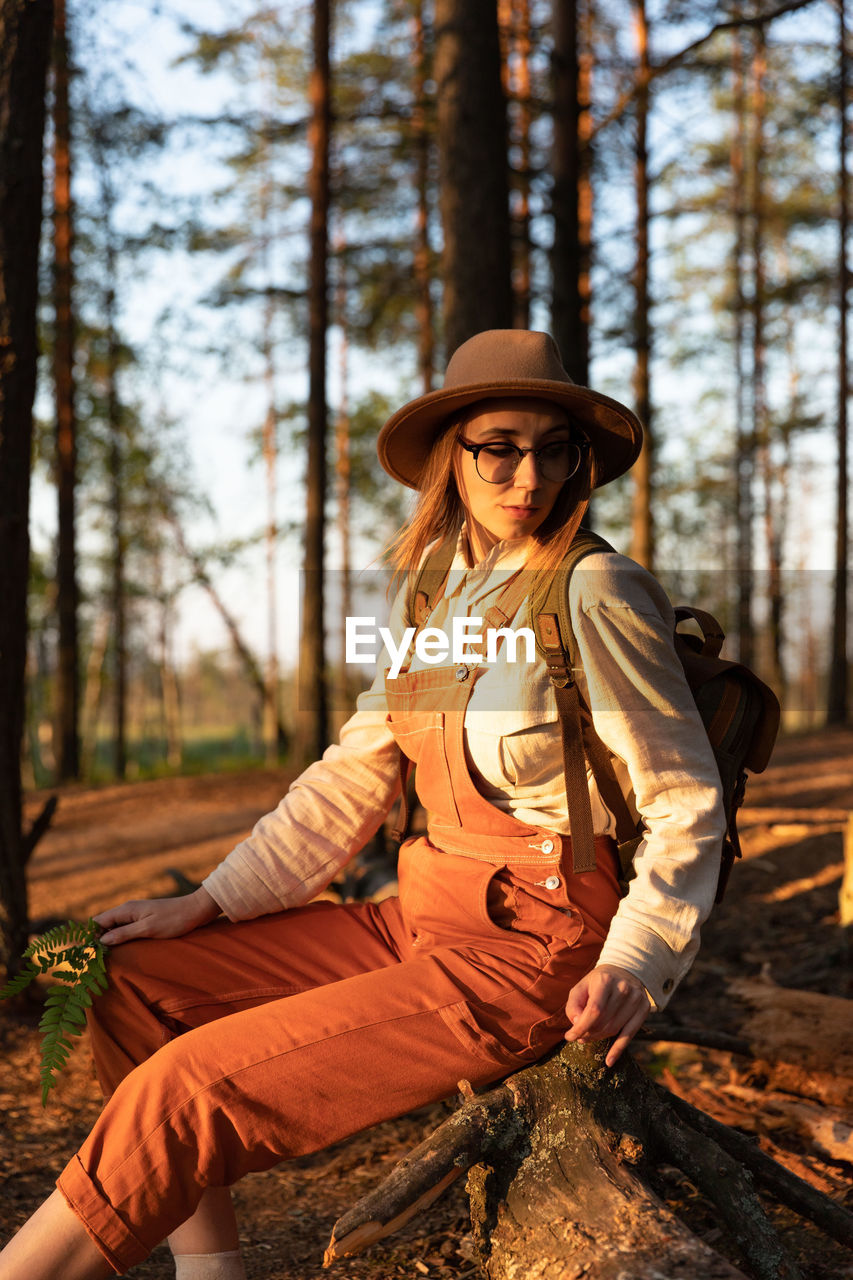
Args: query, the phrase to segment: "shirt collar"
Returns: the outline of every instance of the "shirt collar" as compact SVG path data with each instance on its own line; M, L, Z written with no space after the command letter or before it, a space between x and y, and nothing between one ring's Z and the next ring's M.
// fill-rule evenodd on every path
M530 545L527 539L503 540L494 544L478 563L471 565L469 561L470 550L467 533L467 524L463 523L457 541L447 589L448 597L464 592L471 604L499 590L506 584L508 576L523 567L529 555Z

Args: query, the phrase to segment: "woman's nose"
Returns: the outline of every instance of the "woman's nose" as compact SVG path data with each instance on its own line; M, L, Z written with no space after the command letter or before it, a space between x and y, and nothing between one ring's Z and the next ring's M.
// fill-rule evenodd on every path
M532 450L525 453L519 462L513 479L516 486L527 489L535 489L541 486L542 478L540 468L534 452Z

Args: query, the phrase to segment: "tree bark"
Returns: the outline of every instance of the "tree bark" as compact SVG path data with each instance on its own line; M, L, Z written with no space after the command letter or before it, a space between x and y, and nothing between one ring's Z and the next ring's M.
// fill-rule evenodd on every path
M849 696L848 629L849 592L848 587L849 530L848 519L848 397L849 393L847 312L849 288L849 271L847 257L849 221L847 158L847 139L849 59L846 48L846 23L845 0L838 0L839 30L839 214L838 222L839 254L838 409L837 432L836 531L832 642L827 711L827 724L847 723Z
M265 758L268 767L276 767L279 757L279 693L277 551L278 537L277 504L278 426L274 337L275 305L271 259L272 254L274 177L269 139L272 131L274 87L270 84L267 89L270 101L259 146L260 182L259 220L260 228L260 253L266 288L261 345L264 363L264 379L267 407L262 430L262 452L266 485L265 563L266 567L267 646L265 670L262 724ZM260 76L270 82L272 75L261 51Z
M733 65L734 87L734 124L731 157L732 197L735 236L732 259L734 323L735 421L735 499L737 590L738 594L737 617L738 659L747 666L753 663L753 632L752 611L753 589L753 491L755 441L752 430L747 420L747 383L745 363L745 347L747 304L744 286L744 264L746 245L745 175L746 171L746 117L747 109L741 32L734 33Z
M346 707L351 704L349 670L346 661L346 621L353 613L352 592L351 542L352 538L350 493L352 476L351 455L351 423L349 405L349 333L348 294L344 235L342 230L336 241L338 272L336 295L336 319L340 336L339 365L340 398L335 423L335 487L338 541L340 561L340 610L339 645L341 672L338 685Z
M552 69L553 103L552 193L553 241L551 256L552 284L552 331L569 374L578 385L589 385L592 230L592 166L590 96L591 52L583 47L583 31L579 17L582 6L575 0L556 0L553 9L553 58Z
M4 962L18 956L26 944L28 912L23 852L20 760L24 720L29 558L28 529L33 406L37 360L36 310L43 185L42 161L45 112L45 88L52 27L51 0L0 0L0 602L0 884L0 931Z
M651 72L649 54L649 36L645 0L632 0L634 28L638 60L635 105L636 259L634 273L635 316L634 321L635 364L634 377L634 399L636 411L643 425L644 435L642 450L633 469L632 535L631 556L639 563L650 569L654 567L655 547L653 504L654 465L655 457L650 384L651 343L649 261L649 192L647 140Z
M311 207L309 287L309 353L308 450L303 600L300 646L300 698L310 726L306 758L319 759L328 743L328 700L324 616L324 545L327 478L327 416L326 383L328 306L328 225L330 198L329 154L331 125L330 28L330 0L315 0L313 22L313 66L310 89L312 110L309 139L312 159L308 185Z
M654 1085L628 1056L612 1071L604 1066L605 1046L568 1045L480 1096L472 1096L469 1085L465 1103L392 1171L388 1178L335 1224L325 1262L358 1253L402 1225L466 1168L476 1250L488 1280L560 1280L582 1276L587 1280L615 1280L629 1274L633 1280L695 1280L695 1276L733 1280L745 1274L683 1224L655 1190L665 1165L682 1170L715 1208L719 1224L740 1253L748 1273L759 1280L795 1280L800 1271L765 1216L752 1185L754 1181L844 1245L853 1242L853 1216L771 1160L746 1139Z
M751 122L751 161L747 181L750 198L750 246L752 265L751 319L752 323L752 376L751 441L760 476L766 474L768 442L768 419L766 399L766 360L764 328L765 316L764 213L764 80L766 68L766 34L763 26L755 30L751 74L749 117Z
M445 343L449 354L474 333L491 328L511 328L513 320L509 219L506 108L501 82L496 0L435 0L435 68L440 205L444 241L442 268Z
M416 288L416 312L418 339L418 368L423 394L432 391L435 360L434 309L432 292L433 280L433 258L430 242L430 180L433 134L428 120L426 86L428 74L423 0L417 0L413 14L413 108L412 125L417 203L414 269Z
M128 671L127 636L127 603L125 589L125 559L126 553L124 471L124 443L118 389L118 338L115 325L115 292L116 274L115 251L111 223L112 205L109 201L105 210L105 226L107 238L104 314L106 334L106 412L109 435L109 456L110 500L112 520L112 555L111 572L113 631L113 768L116 778L124 779L127 767Z
M530 57L531 53L531 17L529 0L499 0L499 20L506 52L503 57L503 79L505 96L510 108L509 141L512 152L518 163L511 164L510 223L512 263L513 327L527 329L530 324L531 292L531 259L532 253L530 199L531 173L531 126L532 122Z
M73 209L71 195L71 138L69 100L70 57L65 0L55 0L54 13L53 109L54 131L54 301L55 311L54 366L56 417L56 466L58 511L56 568L58 636L56 725L58 780L75 780L80 773L80 746L79 723L80 700L77 567L75 522L77 466L74 359L75 325L73 306Z

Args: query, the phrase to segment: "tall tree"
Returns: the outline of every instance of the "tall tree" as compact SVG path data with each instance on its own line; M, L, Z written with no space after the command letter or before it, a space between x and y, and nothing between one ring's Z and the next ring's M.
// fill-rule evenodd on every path
M328 744L328 700L324 614L324 545L327 478L327 410L326 387L328 307L328 250L330 191L331 76L330 69L330 0L315 0L313 16L313 65L310 85L311 117L309 133L311 160L308 188L311 205L308 315L309 333L308 450L302 622L300 642L300 684L303 695L309 699L310 739L307 753L318 759Z
M746 216L745 195L747 107L743 61L743 43L741 33L737 30L733 36L733 126L730 159L734 240L732 258L732 289L735 390L735 490L738 656L747 665L753 661L753 626L752 611L753 589L753 481L755 446L754 435L747 422L745 346L747 307L744 276L746 243Z
M113 674L113 770L117 778L124 779L127 767L127 707L128 683L127 599L125 573L127 542L125 522L125 447L123 413L119 390L120 342L117 325L118 241L115 219L117 196L114 171L116 117L107 113L91 121L91 143L93 156L97 165L100 207L98 211L102 241L102 279L103 351L101 369L103 392L103 414L108 443L106 451L111 525L111 594Z
M262 433L262 449L266 479L267 515L265 538L266 563L267 639L263 733L266 763L270 766L277 764L279 752L279 696L277 558L278 525L277 514L278 413L276 386L277 374L274 338L275 304L271 265L273 236L272 225L274 178L270 142L273 125L272 104L275 95L270 91L270 109L262 131L260 161L260 201L259 216L262 267L266 280L262 338L265 392L267 404ZM261 67L261 75L266 79L269 68Z
M654 521L652 500L654 476L654 434L652 425L651 384L651 343L649 259L649 224L648 123L651 71L649 52L649 32L645 0L631 0L637 56L635 99L635 132L636 254L634 270L634 349L635 353L634 390L635 409L644 427L643 447L633 470L633 496L631 554L642 565L652 569L654 562Z
M491 328L511 328L513 320L507 153L506 106L501 82L500 51L496 0L435 0L435 73L439 162L439 201L444 241L442 264L444 337L448 353L476 332Z
M532 255L530 202L532 169L531 127L532 123L531 54L532 46L530 0L499 0L498 9L502 54L504 92L509 108L509 150L513 159L510 168L510 226L512 253L513 325L519 328L529 328L531 300L531 261Z
M838 250L839 260L838 283L839 324L838 337L838 385L835 578L834 587L832 641L827 712L828 724L847 723L849 696L848 629L849 592L848 453L848 316L849 270L847 254L849 226L847 135L849 85L849 57L846 46L847 35L845 0L838 0L839 32L839 183Z
M591 50L584 38L584 20L589 21L588 5L574 0L555 0L553 7L553 53L552 57L553 113L552 196L553 240L551 256L553 333L570 376L581 385L589 384L592 223L590 62Z
M58 508L56 581L58 626L57 680L56 684L57 774L60 781L78 778L80 765L79 730L79 665L76 519L77 456L74 364L75 330L73 303L73 214L71 194L71 136L69 103L70 45L65 0L54 0L53 112L54 196L54 372L56 415L56 476Z
M415 0L412 17L413 47L413 98L412 127L415 162L415 186L417 197L414 273L417 291L416 298L418 366L422 389L425 395L432 390L435 359L434 309L432 294L433 274L430 238L430 177L433 134L428 117L426 85L428 76L427 46L423 0Z
M31 455L36 368L36 310L39 242L43 191L42 158L45 111L45 89L52 28L51 0L0 0L0 602L0 884L0 928L4 961L19 954L26 942L28 909L25 870L27 843L23 835L20 759L24 718L29 542L28 529Z

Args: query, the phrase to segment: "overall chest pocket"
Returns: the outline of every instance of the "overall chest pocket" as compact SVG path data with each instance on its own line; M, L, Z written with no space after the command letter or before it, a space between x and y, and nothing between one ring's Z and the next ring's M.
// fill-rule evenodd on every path
M424 711L400 716L389 713L386 719L390 729L404 755L416 765L415 785L419 801L427 812L454 826L462 826L455 800L445 741L445 713L441 711Z

